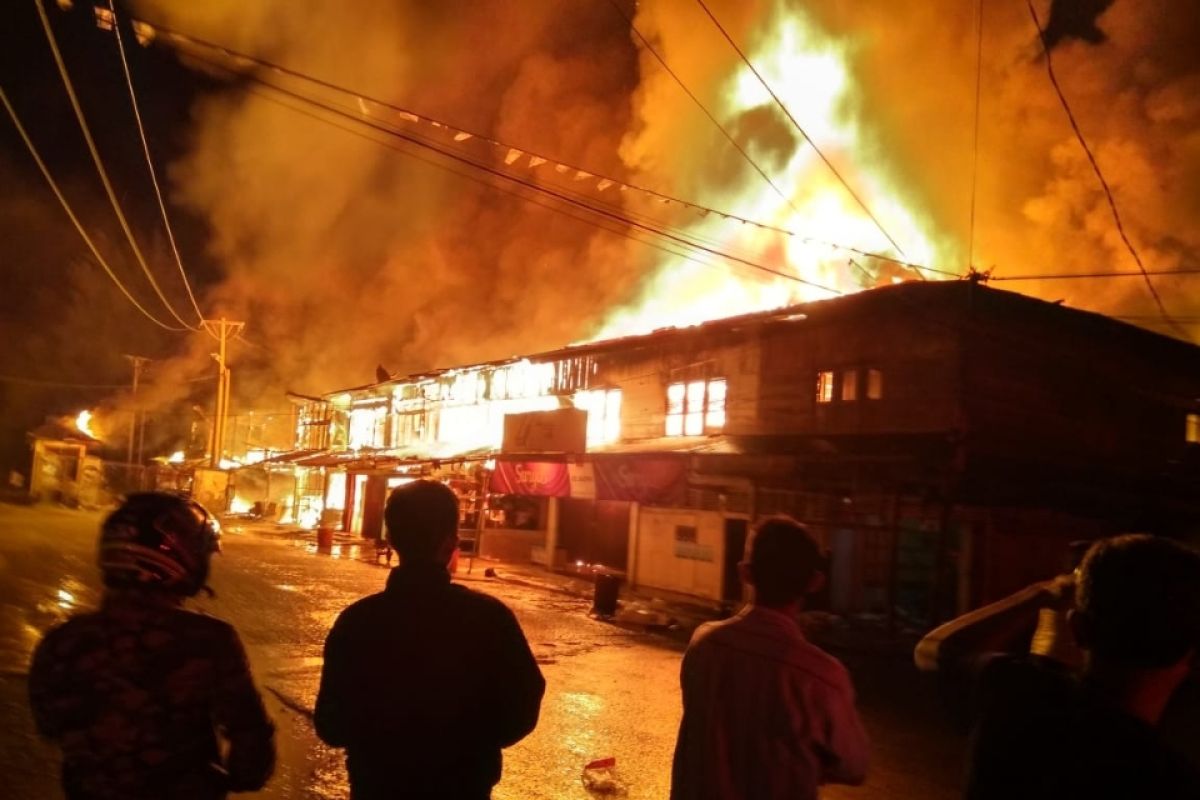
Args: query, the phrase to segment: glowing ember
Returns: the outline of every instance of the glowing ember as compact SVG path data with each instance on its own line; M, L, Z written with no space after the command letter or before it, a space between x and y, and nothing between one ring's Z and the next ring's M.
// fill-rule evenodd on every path
M93 417L93 413L89 410L83 410L76 417L75 422L77 429L84 434L95 439L99 438L95 431L91 428L91 424Z
M173 464L181 464L185 459L185 455L184 451L180 450L174 452L167 458L167 462Z

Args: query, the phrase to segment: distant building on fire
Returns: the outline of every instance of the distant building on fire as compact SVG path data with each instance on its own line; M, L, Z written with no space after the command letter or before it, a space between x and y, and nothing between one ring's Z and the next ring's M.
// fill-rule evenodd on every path
M736 568L750 524L768 514L787 513L809 524L830 551L828 604L837 612L883 614L922 625L998 596L1057 569L1071 540L1133 530L1188 534L1200 524L1200 348L1097 315L966 282L903 283L846 297L489 363L439 370L294 401L299 403L296 450L272 461L296 472L292 510L297 518L378 537L387 488L427 473L447 479L463 499L464 528L477 529L483 552L555 566L598 565L623 572L633 585L726 603L740 597Z

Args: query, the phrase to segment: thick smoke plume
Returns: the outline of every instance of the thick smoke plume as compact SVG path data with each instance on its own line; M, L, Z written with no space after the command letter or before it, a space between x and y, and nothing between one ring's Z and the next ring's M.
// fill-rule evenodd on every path
M1104 40L1093 43L1087 25L1065 26L1079 35L1059 35L1052 55L1058 79L1114 194L1129 236L1149 270L1196 267L1200 242L1200 102L1200 56L1193 44L1200 39L1200 15L1188 0L1118 0L1093 19ZM1024 3L985 3L974 263L999 275L1136 270L1136 266L1117 233L1107 201L1049 83L1036 32ZM961 264L965 264L968 243L975 69L974 4L913 2L889 5L887 18L870 19L841 3L818 4L832 33L860 38L859 67L869 106L907 179L922 192L944 231L958 239ZM1153 315L1157 312L1140 278L1002 285L1114 314ZM1200 312L1193 278L1155 278L1169 310L1178 316ZM1048 2L1036 3L1043 25L1054 19ZM1103 10L1104 2L1058 2L1056 6L1091 6Z
M531 351L594 335L622 307L634 302L652 311L701 285L675 258L422 163L271 102L240 83L204 98L195 108L190 151L170 172L175 198L209 219L213 233L209 248L227 274L207 301L250 324L238 358L259 368L237 392L246 401L276 397L283 386L313 393L371 381L376 363L407 371ZM927 237L926 255L943 269L994 268L996 275L1133 270L1095 177L1047 80L1039 39L1023 3L985 3L974 234L970 222L976 81L976 4L952 0L864 3L761 1L711 4L748 53L762 55L789 19L801 14L818 50L836 51L848 67L849 82L836 99L837 126L856 132L853 143L818 141L910 246ZM175 3L141 0L138 14L537 152L736 212L770 217L780 202L632 36L626 23L607 2L337 3ZM1057 9L1053 55L1060 80L1111 186L1130 237L1153 270L1200 266L1200 69L1196 54L1200 25L1192 0L1119 0L1077 20ZM649 0L622 6L678 73L768 172L781 170L805 144L769 101L731 111L741 64L691 0ZM1003 285L1111 313L1151 316L1156 312L1140 279ZM1175 315L1200 312L1187 278L1155 281ZM842 288L862 285L844 260L807 275ZM788 269L790 260L780 245L738 239L751 256ZM816 186L834 186L828 177L786 190L809 203ZM692 226L685 213L665 207L653 212L673 226ZM1037 4L1044 23L1052 19L1046 0ZM827 121L811 121L818 140ZM730 208L750 196L752 208ZM724 265L748 283L757 279Z
M231 318L248 320L246 338L266 351L243 350L241 357L268 362L280 383L311 393L372 380L376 363L407 370L512 354L577 338L582 328L620 300L646 264L624 258L623 240L342 131L240 88L206 98L197 108L192 151L171 173L179 198L212 221L212 251L229 273L213 297ZM387 1L352 4L228 3L145 3L143 16L473 130L485 131L514 144L619 174L618 144L629 123L628 97L636 83L636 57L618 18L607 5L534 3L404 4Z
M815 137L889 225L886 203L899 199L935 244L936 266L958 272L972 265L1000 276L1136 270L1136 265L1118 235L1108 204L1049 82L1036 29L1024 3L984 3L977 162L974 147L978 5L945 0L874 3L760 1L711 5L752 58L768 59L786 22L799 17L828 38L811 46L811 54L832 50L844 56L854 81L838 99L835 117L861 134L852 147ZM1035 4L1048 33L1058 78L1114 193L1125 227L1148 269L1196 267L1200 235L1200 52L1200 15L1188 0L1121 1L1061 0ZM623 149L633 168L689 192L727 194L754 182L766 198L772 194L653 61L643 55L643 80L634 101L638 119ZM745 69L692 0L662 0L641 5L636 24L763 164L779 166L803 144L769 100L730 115L736 74ZM1157 312L1141 279L996 284L1111 313L1153 317ZM1200 312L1193 277L1154 279L1173 315ZM816 80L797 59L797 68L779 83ZM971 223L972 172L978 163L974 236ZM872 181L889 180L892 191L871 191ZM803 125L810 108L795 110ZM908 249L914 237L896 237Z

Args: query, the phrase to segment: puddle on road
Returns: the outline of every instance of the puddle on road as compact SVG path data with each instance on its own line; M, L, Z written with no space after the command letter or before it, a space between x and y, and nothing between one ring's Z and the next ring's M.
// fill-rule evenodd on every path
M596 719L603 709L605 704L603 698L593 694L580 692L566 692L557 697L557 703L564 714L576 722L563 726L564 733L563 742L569 755L568 761L573 762L581 758L593 758L596 737L594 732Z

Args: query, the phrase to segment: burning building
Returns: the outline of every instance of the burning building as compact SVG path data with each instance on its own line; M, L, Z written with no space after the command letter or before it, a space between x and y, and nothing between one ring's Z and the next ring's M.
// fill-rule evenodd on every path
M539 562L553 569L583 565L623 573L629 584L721 603L740 598L736 567L751 523L770 514L787 513L809 524L829 551L830 606L838 612L884 614L922 625L996 597L1057 569L1070 541L1134 529L1181 534L1200 526L1200 348L1098 315L963 281L911 282L838 298L515 358L406 376L310 398L298 398L297 449L275 461L296 468L296 515L378 538L387 489L423 474L446 479L463 498L463 525L485 554Z
M92 425L93 413L86 410L79 413L76 418L49 418L41 425L26 434L32 453L28 490L30 499L60 502L70 505L96 506L100 504L103 487L102 462L95 452L103 445Z

